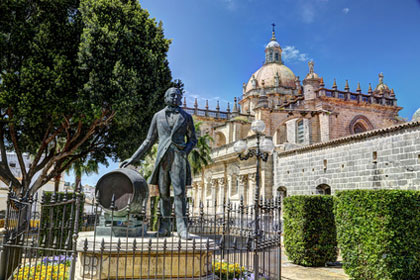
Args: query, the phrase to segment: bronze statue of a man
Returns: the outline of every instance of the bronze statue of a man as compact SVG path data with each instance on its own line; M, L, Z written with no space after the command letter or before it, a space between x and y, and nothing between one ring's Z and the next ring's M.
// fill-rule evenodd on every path
M166 107L154 115L146 138L131 158L124 160L119 167L125 167L138 161L146 155L157 140L159 141L157 156L153 172L149 180L149 184L158 185L160 196L160 207L162 216L157 236L168 236L171 234L170 229L171 225L170 220L171 212L170 185L172 184L174 195L174 204L178 234L181 238L188 239L187 223L186 218L186 185L191 185L191 176L190 167L188 161L188 155L197 142L193 120L191 116L179 107L181 103L182 94L178 88L169 88L165 94L165 101Z

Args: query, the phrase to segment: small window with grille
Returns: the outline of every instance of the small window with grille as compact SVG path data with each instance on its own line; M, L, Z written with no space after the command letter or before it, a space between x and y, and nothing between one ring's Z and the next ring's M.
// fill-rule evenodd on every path
M297 122L297 143L301 144L302 143L304 142L304 124L303 120L301 120Z

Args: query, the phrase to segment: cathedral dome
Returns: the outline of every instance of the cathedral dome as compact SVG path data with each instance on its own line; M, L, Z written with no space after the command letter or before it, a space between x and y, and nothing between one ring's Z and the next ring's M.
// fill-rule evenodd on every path
M420 108L413 114L412 119L412 121L420 121Z
M274 48L281 48L279 43L277 41L273 40L271 41L267 44L265 49Z
M265 64L253 74L246 85L245 92L249 92L251 90L257 88L266 87L266 88L282 86L283 87L296 88L295 81L296 77L292 71L286 66L282 64L276 63L268 63L270 64Z

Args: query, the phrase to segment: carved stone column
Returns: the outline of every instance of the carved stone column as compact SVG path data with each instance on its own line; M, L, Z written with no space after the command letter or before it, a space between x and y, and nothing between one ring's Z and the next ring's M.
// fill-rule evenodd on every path
M219 194L217 198L218 210L218 211L222 211L222 207L225 196L226 198L225 192L226 194L226 183L224 178L219 178L217 181L219 189Z
M248 182L248 176L246 173L245 175L241 175L238 177L239 181L239 185L238 187L237 194L239 195L239 199L242 195L243 196L245 200L245 195L247 194Z
M217 198L219 191L218 183L218 179L212 179L211 182L211 193L210 206L213 212L218 210L215 208L214 207L214 203Z
M251 173L249 174L248 175L248 183L249 181L248 187L248 191L246 199L246 205L253 205L254 203L254 196L256 185L256 173Z

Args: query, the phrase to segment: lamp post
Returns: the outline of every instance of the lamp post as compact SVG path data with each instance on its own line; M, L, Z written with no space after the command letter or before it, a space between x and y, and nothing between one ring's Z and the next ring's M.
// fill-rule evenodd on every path
M257 140L256 145L256 149L248 149L246 142L242 140L237 141L234 145L234 149L238 154L239 160L246 160L252 157L256 156L256 185L254 203L254 231L253 235L255 243L254 252L254 271L255 279L258 279L259 262L258 249L260 233L260 229L258 220L259 218L259 212L260 208L259 203L260 199L260 164L261 160L265 162L268 160L268 157L272 152L274 148L273 142L270 139L264 138L261 142L260 139L263 135L265 129L265 125L263 121L259 120L254 120L251 125L251 129L256 135Z

